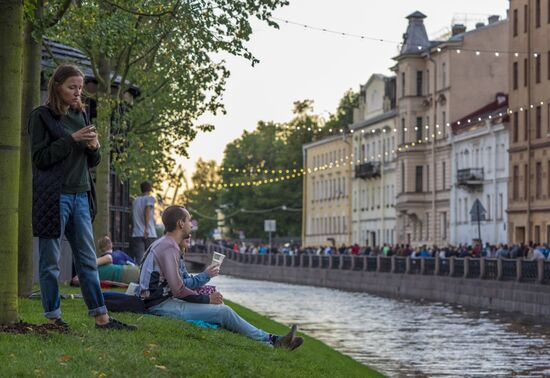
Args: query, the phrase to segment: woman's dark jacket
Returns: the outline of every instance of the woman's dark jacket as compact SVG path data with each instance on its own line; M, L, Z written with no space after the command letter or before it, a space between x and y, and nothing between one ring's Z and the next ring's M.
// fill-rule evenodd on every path
M64 164L67 159L64 159L59 162L47 167L38 168L34 162L32 168L32 220L33 236L49 239L58 239L61 235L60 202L61 191L64 178ZM51 138L51 143L61 138L66 138L70 143L74 143L72 136L65 131L60 117L55 116L46 106L40 106L33 110L29 119L37 116L32 113L37 112L41 120ZM88 169L90 188L88 195L91 217L93 221L97 212L95 187L94 182ZM88 165L91 169L91 159L88 159ZM89 123L85 113L84 114L87 125Z

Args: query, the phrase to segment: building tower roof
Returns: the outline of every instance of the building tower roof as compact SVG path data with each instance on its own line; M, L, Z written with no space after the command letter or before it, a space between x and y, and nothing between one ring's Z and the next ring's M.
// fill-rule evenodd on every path
M418 54L423 50L430 47L430 43L423 21L427 16L417 10L415 12L406 17L410 21L406 32L403 36L403 44L401 50L401 54Z

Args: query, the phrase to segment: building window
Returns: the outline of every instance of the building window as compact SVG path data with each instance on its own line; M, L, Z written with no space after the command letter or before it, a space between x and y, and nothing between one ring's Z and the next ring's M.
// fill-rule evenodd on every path
M422 117L416 117L416 125L415 129L416 133L416 141L422 140Z
M401 94L402 92L402 97L406 96L405 95L405 74L403 71L401 74L401 85L402 89Z
M427 184L426 186L428 193L431 189L430 184L430 166L428 165L426 165L426 180Z
M526 3L523 7L523 32L526 33L527 33L527 28L529 24L529 13L527 10L527 5Z
M519 75L518 62L513 62L513 89L516 90L518 89L518 77Z
M547 107L547 133L550 134L550 104L548 104ZM550 65L550 62L549 63ZM550 176L550 173L549 174ZM549 241L550 243L550 240Z
M442 87L443 89L446 88L446 79L447 75L446 71L446 63L443 62L442 65Z
M440 227L442 235L441 235L443 240L446 240L447 238L447 221L446 223L447 214L446 212L442 212L440 218Z
M442 163L442 189L445 190L446 188L446 163L444 160Z
M515 9L513 11L513 35L515 38L518 34L518 11L519 10Z
M512 199L514 200L518 200L519 196L519 166L514 166L513 171L513 182ZM550 167L550 163L549 161L549 165Z
M423 71L417 71L416 74L416 96L422 96L423 76Z
M458 219L457 221L459 224L462 223L463 219L462 209L462 199L458 199L458 210L457 208L458 215Z
M487 220L491 220L491 196L489 195L487 195L486 198L487 203L487 207L486 211L487 213Z
M526 109L524 112L524 140L526 141L528 140L529 122L529 113Z
M529 193L528 192L529 172L528 166L526 163L524 166L524 175L523 182L524 186L523 190L524 196L524 200L527 200L528 198Z
M536 163L535 176L535 194L537 199L540 199L542 196L542 165L541 161Z
M550 23L550 0L548 0L547 3L547 23Z
M428 213L426 213L426 240L429 240L430 238L430 214Z
M468 198L464 198L464 223L468 223L468 216L469 212L468 207Z
M541 106L537 106L536 109L536 120L535 124L536 128L535 132L536 134L536 138L539 139L541 138L542 118L542 108Z
M422 192L423 182L423 166L416 166L415 188L415 191L418 192Z
M499 193L499 197L498 210L497 215L499 220L502 220L503 218L503 205L504 207L503 198L503 194L501 193Z
M537 84L541 82L541 54L537 53L535 59L535 76L536 82Z
M401 162L401 193L404 193L405 191L405 169L404 162ZM549 165L550 167L550 163L549 161ZM550 185L549 188L550 190Z
M513 141L514 143L518 142L519 137L519 114L518 112L514 112L513 115Z
M427 94L430 93L430 71L428 70L426 70L426 92Z
M550 80L550 51L548 51L547 54L547 79Z
M529 66L529 61L526 57L524 60L523 58L523 86L526 87L529 80L528 70Z
M541 25L541 0L536 0L535 3L535 20L536 28L539 28Z

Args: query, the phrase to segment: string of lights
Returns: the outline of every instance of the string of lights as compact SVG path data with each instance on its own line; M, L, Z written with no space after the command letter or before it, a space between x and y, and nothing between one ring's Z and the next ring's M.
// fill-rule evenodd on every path
M283 181L289 173L298 174L304 174L311 173L328 169L337 168L347 160L349 160L350 165L361 163L361 160L353 160L353 153L343 157L312 168L301 168L259 169L249 169L230 167L221 167L219 171L224 171L245 174L274 174L283 174L283 177L278 180L269 181L270 179L251 180L251 185L264 184ZM443 127L451 128L451 122L444 125L435 124L437 132L424 136L423 139L418 139L413 142L403 144L395 149L388 150L382 154L371 155L363 159L363 162L375 161L391 154L398 152L404 152L410 148L418 145L427 144L436 139L436 135L443 135L442 131ZM473 122L480 122L494 119L496 117L500 117L517 112L529 111L539 105L550 104L550 100L536 102L528 106L522 106L514 108L508 108L504 111L496 115L489 115L485 117L476 117L463 121L462 124L470 124ZM370 133L397 133L397 128L391 129L384 127L382 128L370 129ZM423 127L428 130L435 126L427 124ZM369 133L369 131L362 129L361 134ZM410 129L418 131L419 127L415 126ZM222 184L226 187L232 187L231 184ZM354 134L354 130L350 130L348 134ZM409 128L405 127L403 131L408 132ZM455 123L460 126L461 120ZM250 186L246 184L243 186Z
M248 209L242 208L235 211L229 214L224 214L225 219L231 218L235 216L240 213L244 213L259 214L269 213L278 211L299 212L303 211L301 208L292 208L285 205L281 205L268 209ZM202 213L196 210L191 207L186 207L189 211L200 218L212 220L218 220L218 218L214 216L209 216Z
M389 43L400 46L404 43L400 41L396 41L383 38L375 37L362 34L358 34L334 30L324 27L319 27L286 19L274 17L273 19L289 25L295 26L305 30L309 30L348 37L358 39L384 43ZM503 55L512 55L517 58L521 55L529 55L529 52L521 51L498 50L486 49L460 48L455 48L451 46L440 47L435 47L435 51L440 52L446 49L453 51L457 54L460 54L464 52L471 52L476 56L480 56L483 54L488 54L497 58ZM421 51L427 49L425 46L417 46L418 50ZM534 52L533 55L536 58L541 55L541 52ZM443 44L445 41L441 41Z

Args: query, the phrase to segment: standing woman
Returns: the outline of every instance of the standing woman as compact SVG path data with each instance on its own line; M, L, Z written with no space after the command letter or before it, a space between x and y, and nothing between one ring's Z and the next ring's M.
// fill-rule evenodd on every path
M135 330L135 326L124 324L108 316L100 286L97 269L92 227L92 220L95 214L95 194L89 169L98 165L101 157L95 125L87 125L85 111L80 97L84 82L84 75L76 66L64 64L56 69L48 83L48 97L45 106L40 106L31 113L29 121L29 130L31 138L33 171L33 210L32 217L33 235L39 237L39 271L41 295L45 315L52 323L68 328L68 324L61 318L59 289L58 285L61 238L65 235L71 246L75 268L80 281L81 290L90 316L95 317L96 328Z

